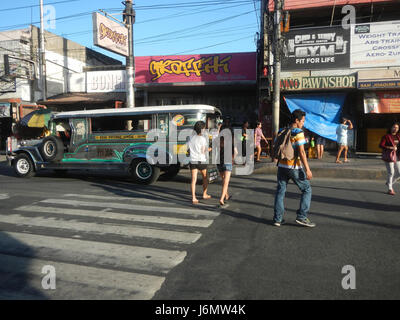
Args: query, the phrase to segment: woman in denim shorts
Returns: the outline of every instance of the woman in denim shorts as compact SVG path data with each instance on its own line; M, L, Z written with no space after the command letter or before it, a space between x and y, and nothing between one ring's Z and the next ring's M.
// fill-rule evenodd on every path
M222 191L219 203L221 207L225 206L225 201L228 201L231 197L228 192L229 183L232 171L233 165L232 166L233 160L237 153L237 149L232 145L232 155L230 159L225 159L224 154L225 147L224 140L224 136L220 136L219 155L219 164L217 164L217 168L222 179ZM228 127L221 127L221 133L225 129L230 130L227 132L224 133L230 133L231 141L233 141L233 136L232 129Z

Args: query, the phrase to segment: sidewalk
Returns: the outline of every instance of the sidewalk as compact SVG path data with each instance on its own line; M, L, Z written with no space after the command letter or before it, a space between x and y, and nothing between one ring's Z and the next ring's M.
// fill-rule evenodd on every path
M373 156L353 157L349 158L350 163L336 164L335 161L335 153L325 153L323 160L309 159L309 164L315 178L326 178L349 179L381 180L386 179L386 169L384 164L380 157L381 156ZM255 164L255 169L253 174L276 174L277 168L276 164L272 162L270 158L261 158L261 162ZM7 164L5 155L0 155L0 166L6 166Z
M383 180L386 179L386 168L383 162L378 155L357 155L353 154L349 159L350 163L335 164L336 153L332 152L325 152L322 160L314 159L309 159L309 165L314 178L326 178L349 179ZM254 174L276 174L277 168L276 164L272 162L270 158L261 158L262 162L255 164L255 169ZM343 154L341 159L343 162Z

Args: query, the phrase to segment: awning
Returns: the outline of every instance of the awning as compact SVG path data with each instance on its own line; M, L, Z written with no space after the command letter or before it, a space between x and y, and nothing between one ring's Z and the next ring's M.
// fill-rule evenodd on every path
M84 104L95 104L108 102L113 101L126 101L126 92L114 92L112 93L74 93L62 94L51 97L46 100L42 101L38 101L38 104L49 105L60 105L81 103Z
M290 111L292 112L297 109L303 110L306 114L305 128L325 138L336 141L337 140L336 129L340 119L341 110L345 100L346 94L296 94L294 95L286 95L284 97Z

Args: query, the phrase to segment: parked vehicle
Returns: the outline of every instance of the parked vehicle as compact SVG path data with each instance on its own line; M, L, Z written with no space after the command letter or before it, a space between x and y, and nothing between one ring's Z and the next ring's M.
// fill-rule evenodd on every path
M195 122L200 120L204 121L209 129L215 128L221 116L220 110L212 106L204 105L188 105L182 106L139 107L134 109L104 109L84 111L63 112L53 115L49 123L50 135L34 143L17 143L12 139L8 140L7 157L9 162L19 177L28 177L32 176L41 169L51 169L64 172L73 169L80 169L125 170L139 183L150 184L156 181L162 170L169 179L175 177L183 164L175 161L179 153L186 153L186 140L178 138L180 132L184 129L192 129ZM147 135L151 129L159 129L163 134L149 141ZM152 153L154 157L149 156L148 151L150 147L155 148ZM178 132L177 136L171 133Z

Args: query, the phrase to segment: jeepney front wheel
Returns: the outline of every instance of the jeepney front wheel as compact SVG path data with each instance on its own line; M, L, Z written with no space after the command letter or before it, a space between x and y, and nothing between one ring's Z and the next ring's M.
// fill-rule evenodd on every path
M30 158L27 154L21 154L17 155L13 162L13 166L16 173L18 177L23 177L27 178L31 177L35 175L35 172L32 160Z
M160 168L152 165L147 162L146 159L138 159L133 161L130 167L130 173L133 178L135 182L142 184L151 184L155 182L158 178L160 174Z

